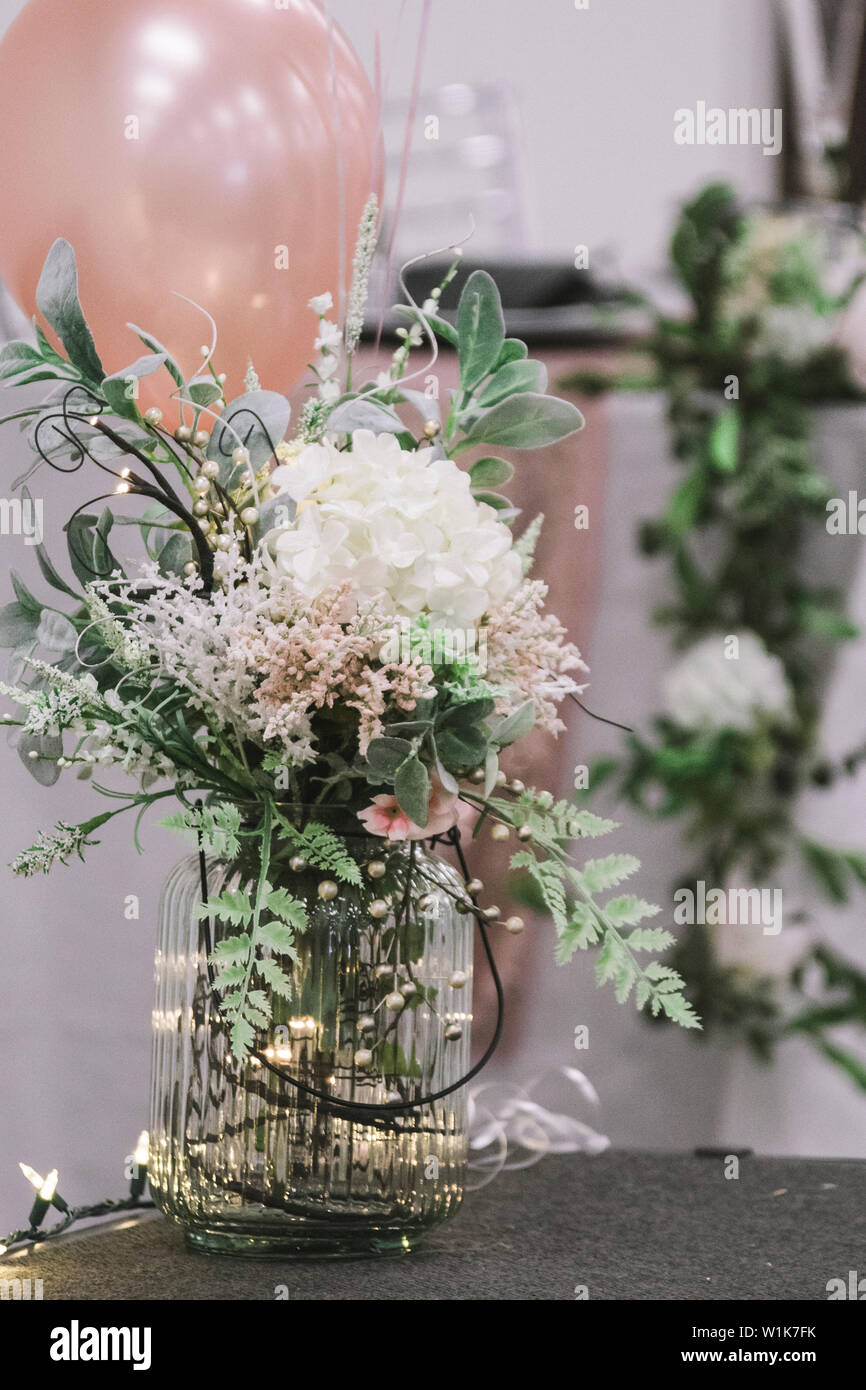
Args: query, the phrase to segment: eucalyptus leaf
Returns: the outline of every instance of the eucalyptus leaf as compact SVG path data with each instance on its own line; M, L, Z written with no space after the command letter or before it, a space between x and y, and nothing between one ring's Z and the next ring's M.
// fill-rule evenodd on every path
M209 376L203 376L194 379L187 384L184 391L180 394L179 399L191 402L194 407L209 408L222 398L223 387Z
M193 544L191 536L187 533L177 533L172 535L159 552L158 561L160 572L165 575L172 575L179 578L183 576L184 566L193 559Z
M527 735L533 728L535 721L535 709L532 701L527 701L515 711L504 719L491 731L490 738L491 742L498 750L510 745Z
M487 754L488 742L486 735L477 725L460 726L456 729L446 728L436 731L436 747L438 756L449 770L457 772L465 768L471 768L484 762Z
M232 456L236 448L242 446L249 452L251 467L257 472L268 463L277 445L284 439L291 416L291 404L280 394L270 391L260 390L242 395L228 405L213 430L207 452L208 459L221 463L221 483L226 484L235 472L240 473L241 469L234 465ZM227 429L225 425L231 425L234 433Z
M328 417L327 430L349 435L357 430L369 430L375 433L387 433L400 434L405 431L406 427L393 410L383 403L361 395L337 406Z
M486 457L475 462L470 469L470 478L473 489L495 488L510 481L514 474L514 466L509 462L500 458Z
M11 648L35 644L38 621L17 602L0 607L0 647Z
M74 651L76 647L78 634L75 627L68 617L54 610L45 608L42 613L36 635L39 646L58 655Z
M151 354L140 358L121 371L106 377L102 384L102 392L111 408L118 414L134 421L138 420L139 414L136 402L136 387L138 381L154 373L167 362L163 354Z
M449 322L441 317L431 313L425 313L424 318L436 335L453 347L458 347L458 333L454 326ZM409 318L414 321L420 322L417 311L408 305L398 305L395 310L402 316Z
M60 776L60 770L56 760L63 754L62 738L58 735L39 735L24 733L17 744L17 752L26 769L39 784L46 787L55 785ZM37 753L37 757L30 758L31 752Z
M28 589L18 574L14 571L10 571L10 578L17 601L21 608L29 617L38 622L44 606Z
M512 395L526 392L545 393L547 385L547 371L543 363L533 360L520 360L510 362L497 369L493 375L476 397L477 406L487 408Z
M508 498L501 494L485 491L473 491L473 495L478 503L485 504L498 511L510 511L515 517L519 514L518 510L513 507L511 502Z
M412 753L412 745L408 740L384 736L371 741L367 750L367 762L372 778L390 782L394 777L398 768Z
M165 347L151 334L131 323L126 326L139 337L141 341L155 353L163 358L167 369L179 387L184 387L184 377L177 363Z
M76 576L83 585L87 585L97 578L106 578L116 569L121 567L108 546L107 539L113 524L113 515L106 509L98 519L90 514L77 513L65 527L71 565Z
M495 368L505 339L505 325L499 292L491 276L486 271L476 270L468 278L463 288L458 307L458 354L460 366L460 382L464 391L472 391Z
M526 392L509 398L487 410L475 420L468 434L458 445L458 452L483 443L520 449L528 449L544 447L560 440L581 429L584 424L584 418L578 409L570 403L554 397Z
M507 363L527 358L528 354L527 345L521 340L513 338L505 338L496 366L497 370Z
M414 752L397 768L395 778L395 793L399 806L416 825L422 828L427 824L429 817L430 781L427 769Z
M77 265L74 250L67 240L60 238L54 242L47 256L36 290L37 308L62 341L70 360L82 373L87 380L97 385L101 383L105 374L79 302Z
M414 407L425 421L433 420L441 424L441 409L439 400L423 392L414 390L400 386L400 393L403 399Z
M54 589L75 599L80 597L61 576L53 564L43 542L40 541L35 548L40 571L46 580ZM32 501L28 488L22 487L24 498Z

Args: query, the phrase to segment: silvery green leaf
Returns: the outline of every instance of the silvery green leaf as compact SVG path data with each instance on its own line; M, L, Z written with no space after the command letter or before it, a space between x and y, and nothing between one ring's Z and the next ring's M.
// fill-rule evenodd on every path
M256 537L261 538L267 536L270 531L290 525L296 516L297 505L293 499L286 494L281 494L264 502L258 507L259 515L259 520L255 529Z
M417 410L424 420L434 420L441 424L441 409L439 400L423 392L399 386L400 393L403 399Z
M494 281L486 271L476 270L469 276L462 291L458 308L458 354L460 366L460 383L464 391L472 391L493 370L498 360L505 338L505 325L499 293Z
M71 621L63 614L47 608L42 612L36 634L39 645L49 651L60 654L74 651L77 641L77 630Z
M221 464L221 481L224 485L230 480L233 473L242 471L233 464L232 454L240 445L250 453L250 464L256 473L268 463L277 445L284 439L291 416L291 406L286 398L272 391L260 390L239 397L228 405L213 430L207 452L208 458ZM228 430L225 425L232 425L232 431Z
M399 766L411 755L412 745L408 740L384 736L371 741L367 750L367 760L371 775L376 779L390 781L394 777Z
M25 341L14 341L7 344L0 352L0 378L12 385L19 386L43 380L55 379L59 376L75 381L78 377L65 361L58 359L60 366L55 366L53 362L46 362L42 353Z
M416 825L423 828L427 823L429 816L430 781L427 769L414 752L398 768L395 775L395 793L399 806Z
M17 601L0 608L0 647L20 647L35 642L39 620L27 612Z
M127 327L138 336L145 345L163 358L167 369L179 387L184 387L184 377L178 365L166 348L151 334L131 323L127 323Z
M470 478L473 489L480 489L495 488L511 480L514 473L514 467L509 461L492 457L485 457L473 464L470 470Z
M502 721L490 733L491 743L499 749L509 746L528 734L533 727L535 720L535 708L532 701L527 701Z
M105 374L91 334L84 317L78 297L78 273L74 250L67 240L61 238L55 241L48 254L36 290L37 308L62 341L70 360L88 380L96 384L101 383Z
M528 346L521 340L513 338L506 338L496 364L497 370L507 363L528 358Z
M56 760L63 754L62 738L58 735L36 735L27 733L22 735L17 743L18 755L28 771L39 784L46 787L54 785L61 776ZM28 755L35 751L39 756L32 758Z
M581 429L584 424L584 418L578 409L570 403L554 397L526 392L508 398L478 416L467 435L458 446L459 451L484 443L521 449L541 448L556 442Z
M138 411L136 403L136 389L138 381L154 373L167 362L164 354L149 354L138 359L123 370L106 377L102 384L102 391L111 408L118 414L133 420L138 420Z
M209 376L203 376L194 379L187 384L179 399L189 401L195 406L209 408L222 398L222 387Z
M514 360L498 368L476 398L477 405L483 408L487 408L512 395L527 392L542 394L546 391L548 375L543 363L533 360Z
M159 551L158 561L160 572L165 575L183 576L184 566L193 559L193 546L191 536L187 533L175 533Z
M362 396L338 405L328 417L327 431L350 435L357 430L369 430L375 433L403 433L407 428L392 409L381 402Z

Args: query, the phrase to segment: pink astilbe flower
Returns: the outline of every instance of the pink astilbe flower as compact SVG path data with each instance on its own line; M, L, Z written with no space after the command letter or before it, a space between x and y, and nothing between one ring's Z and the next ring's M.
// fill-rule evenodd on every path
M557 713L558 704L570 693L579 693L586 687L578 684L566 673L573 670L588 671L577 647L566 640L566 631L555 615L542 613L548 588L542 581L529 581L515 595L491 611L486 629L487 647L487 679L493 687L505 688L507 692L496 699L497 712L507 714L529 699L535 704L537 726L555 735L565 728Z

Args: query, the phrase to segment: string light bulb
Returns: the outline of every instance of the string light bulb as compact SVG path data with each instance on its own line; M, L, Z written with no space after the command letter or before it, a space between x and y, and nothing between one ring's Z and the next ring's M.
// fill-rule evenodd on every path
M142 1131L139 1135L133 1157L133 1175L130 1182L130 1197L137 1198L142 1197L147 1181L147 1173L149 1157L149 1136L147 1131Z
M37 1190L37 1195L28 1218L30 1228L35 1229L40 1226L55 1200L58 1178L58 1170L53 1168L43 1180L30 1168L21 1164L22 1172L27 1167L25 1174Z
M56 1193L57 1181L57 1170L53 1170L44 1180L37 1171L25 1163L19 1163L19 1167L25 1177L37 1191L41 1199L42 1192L50 1189L51 1194L47 1205L52 1205L60 1212L66 1214L69 1210L68 1204Z

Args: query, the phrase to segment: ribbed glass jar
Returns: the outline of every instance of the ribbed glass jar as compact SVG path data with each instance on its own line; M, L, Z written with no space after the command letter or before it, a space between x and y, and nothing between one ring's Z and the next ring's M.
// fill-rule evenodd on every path
M156 1204L185 1228L188 1245L208 1251L255 1256L343 1256L410 1251L424 1232L453 1215L461 1201L467 1150L464 1088L436 1102L374 1120L334 1114L324 1101L298 1091L253 1056L238 1066L209 984L199 857L193 854L172 871L162 895L156 964L149 1181ZM433 1094L458 1080L468 1068L471 1014L473 918L456 910L464 882L449 865L419 844L392 844L356 833L344 841L361 872L361 886L342 883L332 901L319 893L325 872L300 865L297 854L275 837L267 881L304 903L308 926L296 934L297 962L291 964L292 999L271 995L272 1020L257 1036L256 1049L279 1070L336 1099L378 1105ZM243 888L254 895L259 866L249 849L235 863L207 859L208 897ZM237 931L212 919L213 943Z

